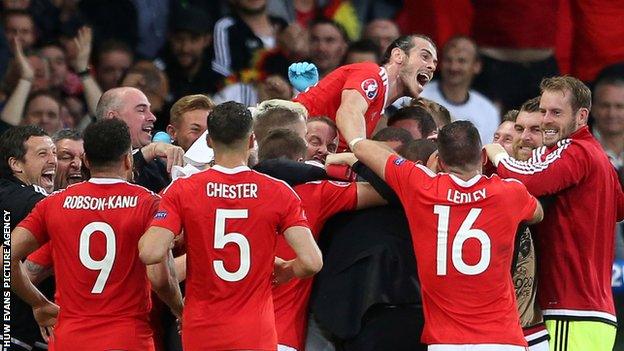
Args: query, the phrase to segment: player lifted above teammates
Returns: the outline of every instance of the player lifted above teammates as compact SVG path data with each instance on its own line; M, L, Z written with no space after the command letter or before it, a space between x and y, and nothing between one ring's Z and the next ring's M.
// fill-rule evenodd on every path
M208 142L214 150L216 165L210 169L175 181L164 191L161 206L149 229L141 240L139 250L143 261L149 264L162 261L174 237L184 230L187 247L187 275L185 308L182 326L182 342L185 350L276 350L277 342L271 288L271 273L275 272L274 283L286 282L294 277L307 277L320 270L322 263L321 254L313 239L298 196L287 184L248 169L247 161L254 143L251 114L241 103L227 102L215 107L208 119ZM289 262L275 258L277 235L284 235L297 257ZM230 191L235 184L250 184L239 191Z
M341 135L340 150L344 151L346 147L345 140L350 140L356 137L371 136L386 107L402 96L417 97L422 91L424 85L432 79L437 63L437 53L436 46L430 38L420 35L410 35L397 38L386 50L381 66L374 63L357 63L340 67L325 77L315 86L294 99L306 107L309 116L327 116L336 121Z

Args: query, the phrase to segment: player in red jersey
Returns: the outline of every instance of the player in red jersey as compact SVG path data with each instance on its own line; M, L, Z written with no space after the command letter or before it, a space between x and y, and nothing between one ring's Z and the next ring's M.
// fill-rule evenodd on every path
M317 240L326 221L334 215L340 212L382 205L387 202L367 183L361 182L339 182L323 180L311 182L294 186L295 192L300 196L313 236ZM278 350L303 350L307 331L308 305L313 279L294 279L284 284L273 286L273 299L275 311L275 320L279 346ZM260 143L259 148L260 162L270 158L286 158L295 161L303 160L307 152L305 141L293 131L285 129L272 130ZM277 238L276 255L283 259L292 259L297 256L282 236Z
M397 38L387 49L381 66L374 63L358 63L339 67L324 78L315 86L297 96L294 101L301 103L307 110L309 116L326 116L335 121L341 134L339 150L343 152L346 148L345 141L362 136L370 137L375 129L386 107L399 98L405 96L417 97L422 91L424 85L432 79L437 63L437 51L434 43L430 38L420 35L408 35Z
M445 173L435 174L425 167L400 158L373 141L361 140L351 143L357 157L383 178L396 192L406 211L411 231L421 285L425 320L422 341L429 345L429 350L464 350L463 345L472 344L471 350L526 350L526 343L521 329L510 272L514 250L515 231L521 221L539 222L543 215L541 207L521 183L511 180L503 180L497 176L485 177L481 175L481 146L478 131L469 121L458 121L441 128L438 138L438 165Z
M185 350L276 350L277 342L271 289L272 271L275 275L273 283L283 283L294 277L311 276L322 267L322 258L311 234L299 198L289 186L282 182L251 170L246 165L250 151L254 144L251 113L241 104L228 102L215 107L208 119L208 142L214 150L216 165L210 169L175 181L165 190L159 210L138 246L142 260L147 263L161 262L174 237L184 230L187 250L187 272L185 306L182 327L182 342ZM278 234L283 234L298 256L289 262L274 257Z
M150 307L148 274L159 293L173 309L174 314L180 315L182 308L182 297L174 275L163 278L162 273L169 275L171 271L163 264L147 268L139 259L137 247L140 236L147 227L158 206L158 196L144 188L125 182L132 173L132 156L130 150L130 134L124 122L115 119L97 122L86 129L84 137L85 161L93 176L89 181L70 186L49 196L38 204L28 217L21 222L12 234L11 274L13 290L33 307L36 320L51 334L51 349L63 351L86 347L93 351L117 349L142 351L155 349L148 319ZM49 241L51 245L55 267L58 306L47 300L31 283L21 268L20 259Z

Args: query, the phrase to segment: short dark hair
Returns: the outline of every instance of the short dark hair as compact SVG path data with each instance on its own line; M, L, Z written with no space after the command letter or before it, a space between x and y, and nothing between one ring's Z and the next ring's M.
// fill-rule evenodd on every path
M501 123L501 124L504 122L511 122L515 123L519 112L518 110L513 109L508 111L503 115L503 117Z
M0 135L0 154L2 158L2 165L0 165L0 176L6 178L13 175L8 163L9 158L14 158L20 160L24 160L24 157L27 151L25 144L30 137L37 136L49 136L41 127L29 125L27 126L19 126L10 128Z
M341 35L341 36L346 43L349 43L350 41L349 37L346 30L340 23L336 22L331 19L324 17L317 17L308 24L308 29L311 31L314 26L324 24L333 26L336 30L338 30Z
M540 102L540 96L539 96L532 98L523 103L520 109L520 112L526 112L531 113L540 112L539 106Z
M271 130L281 128L287 128L299 122L304 122L303 118L298 112L284 107L276 106L268 108L264 111L256 115L253 128L256 136L260 141L265 138Z
M373 41L369 39L361 39L363 40L356 41L350 44L347 51L347 55L350 53L370 53L375 55L375 62L380 61L379 45Z
M431 140L425 139L418 139L412 141L405 145L399 150L399 154L403 157L414 162L419 161L424 164L426 164L431 154L437 150L437 146L435 142Z
M293 131L288 129L276 129L269 132L267 136L262 140L260 141L258 155L260 162L268 159L285 158L296 161L300 158L305 157L307 149L305 142L302 138Z
M94 57L96 66L99 66L101 59L102 55L110 52L117 51L124 52L129 55L134 60L134 53L130 46L127 44L125 42L113 39L109 39L97 47L96 55Z
M436 123L437 128L441 128L446 125L451 123L452 121L451 115L447 108L440 104L432 100L427 99L422 97L412 99L410 106L419 106L423 108L430 113Z
M61 140L67 139L72 140L79 141L77 140L82 140L82 135L78 130L74 129L62 129L53 134L52 139L53 142L55 143Z
M44 90L42 91L38 91L33 93L29 95L25 104L24 105L23 116L26 116L30 107L31 102L36 99L43 96L47 97L55 101L59 108L59 114L63 104L62 104L59 98L57 94L56 94L52 91L48 90Z
M437 128L436 124L430 112L423 107L419 106L406 106L396 111L393 115L388 118L388 126L393 126L397 122L403 120L413 120L418 122L420 131L423 138L425 138L433 133Z
M419 34L413 34L409 35L403 35L396 39L386 48L381 64L387 64L390 59L393 48L398 48L402 50L409 55L409 51L414 47L414 39L419 38L423 39L431 43L434 48L437 52L437 47L431 38L425 35Z
M210 138L216 142L225 145L231 145L244 139L251 133L253 125L253 119L251 113L245 105L233 101L229 101L216 106L210 113L208 117L207 129Z
M393 127L387 127L380 130L374 135L372 139L376 141L400 141L404 146L414 139L411 134L406 130L401 128Z
M456 121L447 125L440 130L438 134L437 142L440 159L449 167L455 167L466 170L481 164L481 141L479 133L475 126L470 121Z
M85 155L90 164L90 168L101 168L111 166L122 160L123 156L129 152L131 146L131 142L129 129L125 122L116 118L111 119L103 119L89 125L84 132L84 145Z
M593 90L594 94L594 100L595 98L596 92L600 87L608 85L620 87L624 87L624 74L620 75L616 75L614 74L612 75L606 75L600 76L596 80L594 84Z

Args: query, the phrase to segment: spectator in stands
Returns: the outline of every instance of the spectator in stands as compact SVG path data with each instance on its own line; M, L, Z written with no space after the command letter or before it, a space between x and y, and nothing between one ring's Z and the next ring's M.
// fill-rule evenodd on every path
M338 143L338 131L335 122L326 117L314 117L307 120L307 132L305 138L307 146L306 160L317 160L323 165L328 154L332 154L337 151Z
M282 18L290 24L296 24L303 28L307 28L310 22L312 21L320 15L322 9L320 5L323 1L315 0L267 0L267 12L271 15Z
M64 189L69 185L77 183L83 180L82 169L82 161L84 154L84 149L82 136L77 130L69 129L63 129L53 135L52 139L56 147L57 159L57 164L54 181L54 190Z
M379 56L383 57L386 48L396 39L400 36L400 32L398 26L392 21L388 19L376 19L367 24L363 32L363 38L371 40L378 45Z
M388 118L388 126L400 128L404 129L410 133L413 139L417 140L418 139L428 138L434 135L437 131L436 124L432 116L425 108L418 106L407 106L398 110Z
M517 138L517 133L515 129L516 119L518 115L519 111L517 110L510 110L505 114L501 123L498 127L493 136L493 143L497 143L501 145L510 155L514 155L513 147L514 143Z
M231 0L230 2L234 15L224 17L217 21L214 28L215 36L215 56L212 66L213 70L225 77L238 73L242 70L251 67L253 57L256 51L262 49L273 49L276 45L277 33L286 27L286 22L282 19L269 16L266 10L266 0L251 2L244 0Z
M317 19L310 24L310 50L311 60L317 67L321 78L328 74L341 65L346 54L349 42L346 32L340 25L333 21L326 19Z
M40 50L42 57L48 61L50 68L50 87L69 94L75 93L80 87L80 81L76 74L70 73L63 46L59 43L52 42L44 45Z
M173 104L170 111L170 120L167 128L167 132L172 138L174 144L179 146L187 152L190 147L207 129L207 119L209 114L216 105L206 96L201 94L197 94L183 97Z
M594 135L604 148L614 166L618 169L624 168L624 76L614 76L601 78L595 83L594 90L594 107L592 110L592 115L594 119L593 130Z
M487 98L470 88L474 77L480 72L481 67L476 44L468 37L455 37L446 44L443 51L441 65L441 79L427 84L421 96L437 102L445 106L456 120L469 120L478 128L483 145L489 142L499 123L500 119L498 110Z
M387 127L380 130L373 136L372 140L385 142L389 146L396 152L401 149L410 142L414 140L410 132L402 128L394 127Z
M95 68L96 72L96 79L102 90L105 91L120 86L122 79L132 64L134 57L132 50L123 42L111 40L104 43L100 46L96 54Z
M36 92L30 96L25 106L25 110L23 120L23 125L35 125L41 127L48 135L52 135L62 129L60 116L61 104L54 95L48 92Z
M194 94L213 94L217 92L223 78L212 70L211 63L213 57L212 36L213 22L209 15L200 8L190 6L176 10L174 14L167 49L164 54L163 60L166 67L165 71L169 79L171 93L174 101L184 96Z
M381 58L379 52L380 50L377 44L373 41L364 39L356 42L351 43L348 48L345 58L345 64L349 64L361 62L372 62L379 63Z
M4 30L9 44L13 52L15 52L15 39L19 40L24 51L28 52L33 48L37 40L35 24L31 14L26 10L6 10L3 16Z

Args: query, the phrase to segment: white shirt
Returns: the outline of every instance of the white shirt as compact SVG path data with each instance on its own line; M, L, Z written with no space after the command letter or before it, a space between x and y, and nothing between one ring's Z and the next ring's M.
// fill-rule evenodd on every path
M494 134L500 123L500 115L498 110L492 102L484 96L474 90L470 90L467 101L461 104L455 104L447 100L442 93L438 81L434 81L425 85L424 90L419 96L435 101L448 109L453 120L467 120L473 123L480 133L482 144L484 145L492 142Z

